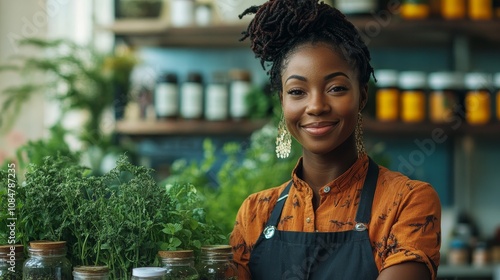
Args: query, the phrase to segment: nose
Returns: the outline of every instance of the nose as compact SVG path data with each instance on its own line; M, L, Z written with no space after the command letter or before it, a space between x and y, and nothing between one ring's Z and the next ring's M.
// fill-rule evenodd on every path
M306 113L312 115L320 115L324 113L329 112L331 108L327 101L327 97L325 94L321 93L311 93L309 96L308 105L307 103Z

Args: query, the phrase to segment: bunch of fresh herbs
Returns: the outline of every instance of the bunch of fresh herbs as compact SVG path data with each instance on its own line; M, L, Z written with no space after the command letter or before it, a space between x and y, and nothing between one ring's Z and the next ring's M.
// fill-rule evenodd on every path
M60 156L45 157L42 164L30 164L23 184L18 185L19 223L16 234L18 239L26 246L30 240L65 240L68 245L68 257L73 265L107 265L111 271L111 279L129 279L132 268L157 264L157 252L161 250L192 249L198 252L201 246L207 244L222 244L228 242L219 229L207 221L195 188L190 185L160 185L154 180L151 169L131 164L126 157L119 158L115 168L102 176L93 176L91 170L75 163L72 158ZM1 236L0 243L5 243L5 236ZM4 216L3 210L7 208L1 208L0 215Z

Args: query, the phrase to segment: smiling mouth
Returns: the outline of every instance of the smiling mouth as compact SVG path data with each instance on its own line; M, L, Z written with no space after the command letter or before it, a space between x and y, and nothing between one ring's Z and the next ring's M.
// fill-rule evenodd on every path
M338 122L322 122L318 123L311 123L303 126L302 128L307 132L312 135L316 136L320 136L328 133L332 130L337 126Z

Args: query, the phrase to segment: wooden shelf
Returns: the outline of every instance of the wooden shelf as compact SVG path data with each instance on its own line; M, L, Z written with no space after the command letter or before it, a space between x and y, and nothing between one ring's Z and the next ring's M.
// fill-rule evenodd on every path
M177 120L147 121L118 121L116 124L115 132L125 135L134 136L176 136L189 135L187 136L204 135L208 136L233 135L242 136L249 135L254 131L259 129L269 122L269 120L243 120L215 121L193 120L187 120L179 119Z
M405 45L416 46L449 43L456 35L465 35L476 41L480 41L482 45L488 46L487 42L500 43L500 20L477 21L467 20L460 20L450 21L439 19L411 20L405 20L393 15L392 17L383 19L375 16L354 17L349 18L360 31L368 46L396 46ZM112 32L127 39L131 44L142 45L178 47L216 47L220 48L227 47L248 47L248 41L240 42L241 32L246 30L247 23L235 24L219 24L207 27L170 27L167 21L159 19L122 19L115 21L112 25L101 28Z
M374 17L361 17L351 18L352 22L359 30L368 45L397 46L417 46L449 43L452 39L458 35L463 35L475 40L480 41L483 45L486 43L500 43L500 20L495 20L475 21L466 19L462 20L427 19L423 20L404 20L394 15L391 19L378 19Z
M117 20L113 25L103 28L110 31L116 35L124 37L132 44L139 45L165 46L174 47L201 47L206 48L215 47L219 48L242 47L249 47L248 41L244 42L240 42L241 34L246 29L246 25L233 25L221 24L205 27L191 26L193 27L169 27L168 24L160 20L130 20Z
M249 135L256 130L261 128L270 121L266 119L260 120L240 120L216 121L194 120L175 119L173 120L149 121L117 121L115 131L120 134L132 136L175 136L186 135L190 136L199 135L206 135L210 136L223 135ZM438 130L448 136L461 136L466 135L482 137L500 137L500 122L483 125L469 125L464 122L448 124L420 123L411 124L400 122L380 122L369 117L365 117L363 127L366 134L378 136L430 136Z
M363 125L365 133L377 136L426 136L431 137L433 133L443 133L448 136L463 136L465 135L481 137L489 137L500 138L500 122L494 122L483 125L471 125L462 120L451 123L447 123L439 124L427 122L419 123L387 122L380 122L365 116Z

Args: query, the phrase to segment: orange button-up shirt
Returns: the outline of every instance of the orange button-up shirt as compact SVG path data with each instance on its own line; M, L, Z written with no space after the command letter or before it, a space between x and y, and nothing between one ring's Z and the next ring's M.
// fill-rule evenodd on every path
M430 184L410 179L400 173L391 171L384 167L379 167L379 176L372 206L371 219L368 225L369 235L373 250L374 259L379 271L390 266L409 261L424 262L430 271L433 279L436 278L437 267L440 261L441 208L438 195ZM321 232L336 232L353 230L362 187L367 173L368 156L360 158L343 174L320 190L320 206L314 211L313 205L313 192L306 182L297 177L297 172L302 163L300 159L292 174L293 186L285 203L277 229L284 231ZM234 228L230 238L230 243L233 247L234 260L238 266L239 279L251 279L248 264L253 246L262 232L280 194L286 186L288 181L280 186L262 191L251 195L244 201L238 212Z

